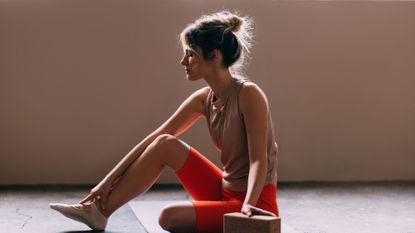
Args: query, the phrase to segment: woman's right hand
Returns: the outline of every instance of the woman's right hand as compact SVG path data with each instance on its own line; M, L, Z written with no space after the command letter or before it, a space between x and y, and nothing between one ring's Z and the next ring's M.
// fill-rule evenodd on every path
M89 201L93 202L98 200L99 198L101 208L104 209L106 208L106 204L107 198L109 194L119 180L120 177L114 180L112 179L105 179L103 180L90 191L90 194L80 201L79 204L82 204Z

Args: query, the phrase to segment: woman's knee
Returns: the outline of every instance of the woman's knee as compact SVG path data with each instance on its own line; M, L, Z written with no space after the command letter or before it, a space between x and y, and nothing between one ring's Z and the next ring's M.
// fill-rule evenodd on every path
M158 136L153 140L152 144L160 145L172 140L176 139L175 138L173 135L169 134L162 134Z
M194 210L190 209L193 207L187 206L178 206L175 205L164 208L159 217L159 224L164 230L169 231L175 231L173 232L180 231L190 231L194 229L195 221L195 216Z
M187 158L189 147L188 145L176 137L172 135L168 134L161 134L153 141L151 145L164 162L166 166L167 165L173 169L176 170L182 167Z
M174 210L173 210L170 208L165 208L161 213L158 220L159 221L159 225L165 230L169 231L172 230L172 229L174 225Z
M183 146L183 143L180 142L180 139L172 135L168 134L161 134L152 142L153 146L155 146L159 148L164 148L168 147L170 148L173 146L178 146L176 145Z

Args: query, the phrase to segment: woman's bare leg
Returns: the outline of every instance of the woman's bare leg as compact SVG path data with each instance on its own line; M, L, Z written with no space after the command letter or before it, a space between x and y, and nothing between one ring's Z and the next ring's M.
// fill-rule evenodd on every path
M164 208L159 217L159 225L166 231L179 233L182 232L194 232L196 224L196 214L195 209L191 201L187 201L183 202L180 202L172 204Z
M120 207L133 198L147 191L159 177L163 169L166 165L170 167L175 171L181 168L184 164L187 158L189 151L189 147L180 140L173 136L167 134L163 134L153 141L143 152L140 157L133 162L125 172L109 195L107 201L106 209L101 211L107 218Z

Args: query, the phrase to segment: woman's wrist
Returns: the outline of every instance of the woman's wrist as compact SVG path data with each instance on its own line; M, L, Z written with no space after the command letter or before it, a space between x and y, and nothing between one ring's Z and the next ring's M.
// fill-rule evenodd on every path
M111 182L111 183L115 180L116 180L118 176L115 174L110 174L106 176L103 180L103 182Z
M243 203L243 205L248 205L255 206L256 204L255 202L255 204L249 201L245 200Z

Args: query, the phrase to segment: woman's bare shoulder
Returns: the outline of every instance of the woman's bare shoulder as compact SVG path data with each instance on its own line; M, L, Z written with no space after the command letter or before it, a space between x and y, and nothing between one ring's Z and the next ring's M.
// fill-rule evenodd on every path
M205 86L201 88L196 91L199 91L205 94L206 95L207 95L210 89L210 87L209 86Z
M264 99L267 100L266 94L258 84L252 81L249 80L244 82L241 88L240 93L241 98L249 99L255 96L260 96Z
M209 86L205 86L195 91L192 95L194 100L197 104L197 106L196 108L198 109L197 112L204 113L205 102L209 93L210 88Z
M268 108L268 100L266 95L260 86L255 83L251 81L246 81L248 82L244 82L244 84L241 88L239 98L239 106L243 117L247 111L261 108L261 106Z

